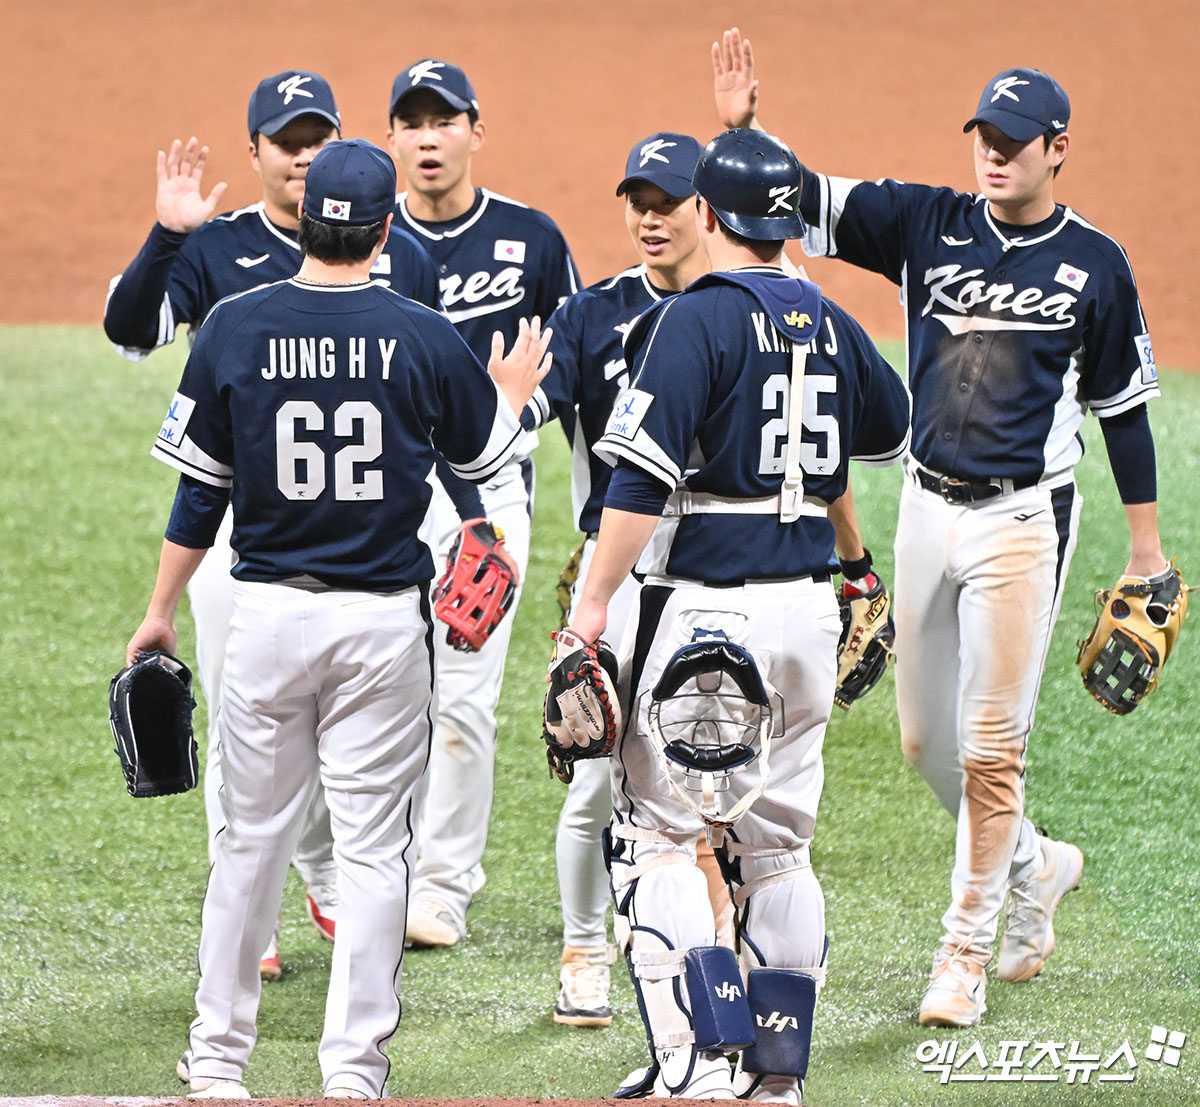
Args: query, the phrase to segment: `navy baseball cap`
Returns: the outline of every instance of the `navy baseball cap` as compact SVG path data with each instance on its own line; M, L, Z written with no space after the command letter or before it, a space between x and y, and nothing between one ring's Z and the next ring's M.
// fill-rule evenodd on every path
M365 139L330 141L314 156L305 178L304 213L313 219L327 224L364 225L380 221L393 211L395 206L397 177L394 162L382 149Z
M473 87L462 69L447 62L434 59L423 59L399 73L393 81L390 103L389 118L395 115L399 103L410 93L419 88L429 89L438 95L457 112L473 111L478 115L479 105Z
M975 115L964 125L963 132L968 132L979 123L989 123L1014 141L1025 142L1048 132L1057 134L1066 131L1070 116L1070 105L1066 93L1058 83L1048 75L1035 69L1015 68L998 73L984 89Z
M315 73L297 70L287 70L261 81L250 99L248 113L248 125L251 136L259 132L271 137L294 119L306 114L314 114L327 120L340 131L341 122L332 91L327 81Z
M687 135L659 131L635 144L628 156L624 178L616 189L616 196L622 196L635 181L645 181L660 188L671 197L681 198L692 196L696 191L692 184L692 177L702 149L698 141Z

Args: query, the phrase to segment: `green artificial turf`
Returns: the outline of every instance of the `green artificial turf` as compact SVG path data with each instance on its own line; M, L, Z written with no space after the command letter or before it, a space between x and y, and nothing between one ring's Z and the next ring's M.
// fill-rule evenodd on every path
M970 1031L928 1031L914 1022L948 894L954 827L900 756L890 672L873 694L833 720L826 741L827 784L812 855L828 901L829 979L819 1003L807 1104L1200 1103L1200 783L1196 770L1200 717L1200 631L1186 629L1155 696L1126 719L1109 716L1085 694L1074 667L1075 641L1092 625L1092 590L1111 584L1126 560L1127 533L1094 421L1079 478L1086 500L1081 535L1049 661L1028 761L1028 811L1035 822L1081 846L1088 858L1083 881L1056 918L1059 947L1042 976L1024 985L991 984L984 1026ZM0 757L0 1094L175 1095L174 1067L191 1018L199 908L208 872L201 794L138 802L126 795L106 722L106 689L148 599L175 480L147 454L182 365L182 343L139 365L118 358L95 328L12 327L0 330L0 612ZM489 878L471 911L469 940L453 950L412 952L405 962L402 1025L391 1048L393 1096L604 1096L644 1057L644 1037L628 981L616 966L614 1026L600 1031L560 1027L551 1022L561 936L553 858L553 829L565 789L547 774L539 732L548 636L558 617L552 583L576 540L569 516L569 459L557 427L542 433L532 561L514 635L499 720L498 787L485 866ZM316 1057L330 949L303 917L303 888L293 874L284 898L283 982L265 987L248 1086L257 1096L316 1095L321 1087ZM1162 383L1171 400L1152 404L1160 473L1160 517L1165 549L1200 580L1200 447L1191 417L1200 413L1200 376L1168 372ZM1059 1083L940 1083L917 1059L922 1042L979 1043L990 1065L1011 1041L1063 1043ZM854 468L856 498L864 534L888 580L899 473ZM1126 1040L1137 1063L1132 1084L1067 1083L1069 1050L1109 1058ZM1177 1067L1144 1056L1154 1025L1189 1035ZM192 657L189 619L181 616L181 654Z

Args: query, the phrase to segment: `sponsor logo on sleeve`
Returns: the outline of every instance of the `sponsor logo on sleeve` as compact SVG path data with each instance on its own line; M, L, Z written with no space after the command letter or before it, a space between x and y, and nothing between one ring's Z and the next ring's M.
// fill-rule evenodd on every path
M375 276L385 276L392 274L392 265L390 253L382 253L372 267L370 273Z
M1090 276L1086 271L1064 263L1059 266L1055 276L1056 282L1076 290L1082 290Z
M619 395L615 403L606 428L606 433L633 440L654 399L652 394L632 388L626 390Z
M1141 379L1144 384L1151 384L1157 381L1157 372L1150 338L1149 334L1143 334L1135 338L1141 369Z
M521 264L525 262L526 246L525 241L515 240L498 239L495 243L494 252L494 260Z
M186 431L186 427L195 407L195 400L176 392L169 406L158 435L158 446L178 449Z

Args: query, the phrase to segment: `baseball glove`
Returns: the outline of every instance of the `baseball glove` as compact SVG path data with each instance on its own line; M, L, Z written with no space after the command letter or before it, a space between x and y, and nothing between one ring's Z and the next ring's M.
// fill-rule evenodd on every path
M566 629L571 608L573 587L578 579L582 564L583 551L587 540L586 535L570 556L563 569L555 587L557 602L561 612L559 629Z
M834 700L835 704L845 710L874 687L881 678L892 656L895 633L890 611L890 597L885 585L875 572L868 570L862 578L844 581L838 590L842 629L838 647L838 672Z
M1120 578L1113 589L1097 591L1095 599L1100 610L1091 634L1079 644L1077 663L1087 690L1112 713L1123 715L1130 712L1157 687L1159 675L1180 633L1187 609L1189 589L1172 563L1165 571L1149 579L1127 576Z
M547 745L547 759L551 771L567 784L572 780L575 760L609 756L622 726L622 713L616 692L618 668L615 654L602 639L590 645L568 628L554 634L555 646L549 667L549 688L544 705L543 737Z
M517 565L504 546L503 534L484 518L463 522L449 554L445 571L434 591L434 614L448 625L447 642L455 649L466 652L479 651L513 604L519 577Z
M136 661L114 676L109 687L110 724L129 794L138 798L177 794L195 788L198 777L197 746L193 735L192 714L195 704L190 691L192 676L187 666L166 651L140 652Z

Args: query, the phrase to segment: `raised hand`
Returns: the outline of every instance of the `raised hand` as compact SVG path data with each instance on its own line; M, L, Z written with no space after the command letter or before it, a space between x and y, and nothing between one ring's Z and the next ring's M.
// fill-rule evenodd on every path
M755 78L752 48L749 39L743 40L739 29L735 27L724 31L720 42L713 42L712 55L714 74L714 94L718 116L727 128L752 127L758 108L758 82Z
M199 146L197 138L192 137L185 147L181 140L174 140L168 152L159 151L157 157L156 215L159 223L168 230L184 233L189 233L199 228L212 217L227 187L225 182L217 183L206 198L201 195L201 180L209 147Z
M518 334L508 355L503 355L503 336L499 331L493 333L491 354L486 368L518 417L533 395L537 386L549 371L553 358L547 351L553 331L548 329L542 332L539 317L535 316L530 320L520 319Z

